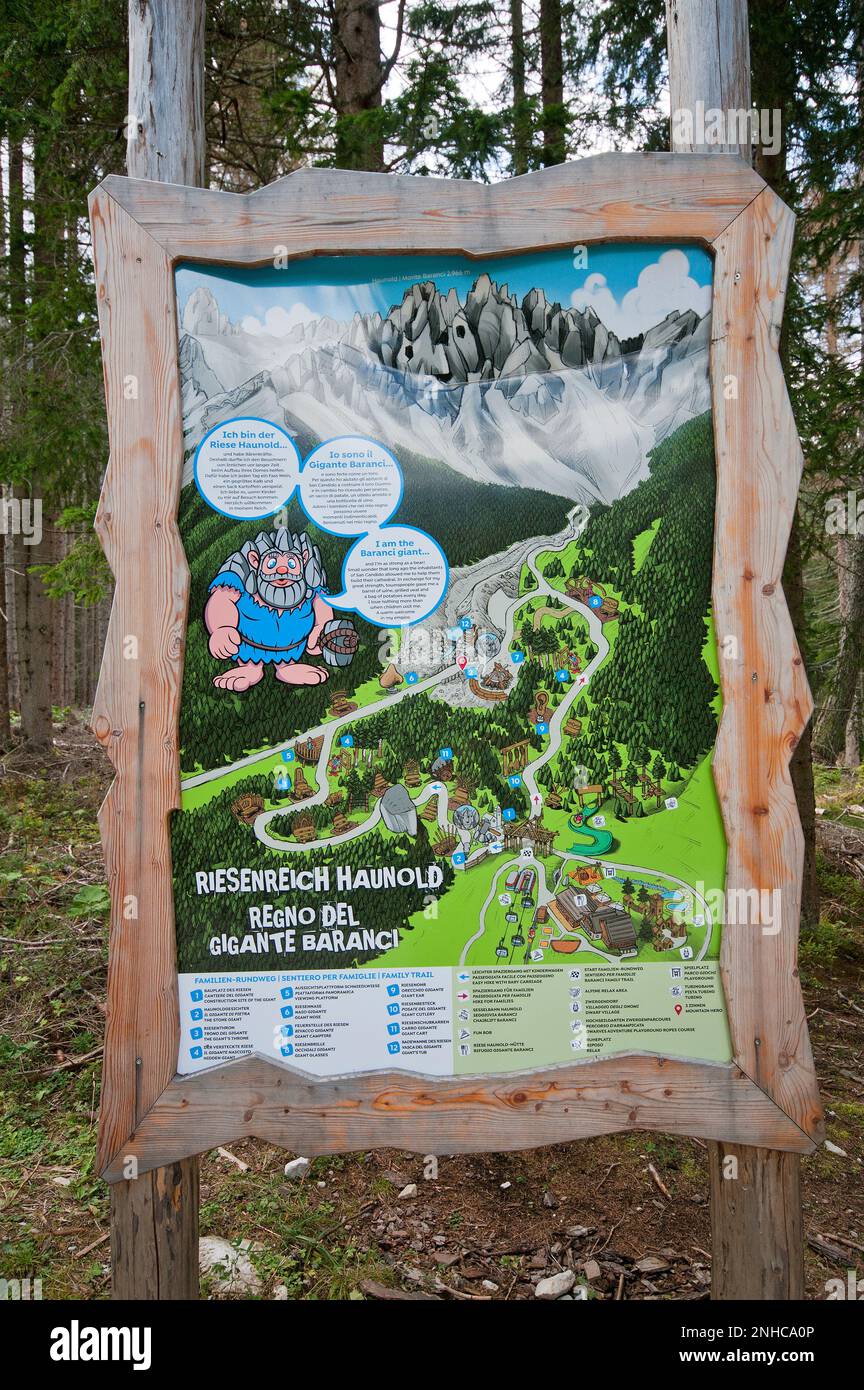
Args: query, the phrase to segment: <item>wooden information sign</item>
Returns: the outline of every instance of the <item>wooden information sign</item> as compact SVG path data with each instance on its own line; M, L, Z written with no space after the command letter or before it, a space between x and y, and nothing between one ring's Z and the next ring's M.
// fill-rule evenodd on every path
M787 763L810 713L810 696L780 582L802 461L777 353L793 217L761 179L735 156L601 155L496 186L306 169L247 196L108 177L90 201L112 452L97 524L117 585L93 725L117 772L100 817L113 903L99 1169L112 1182L253 1134L306 1155L390 1145L423 1153L514 1149L618 1131L652 1130L806 1154L821 1137L821 1115L796 965L802 838Z

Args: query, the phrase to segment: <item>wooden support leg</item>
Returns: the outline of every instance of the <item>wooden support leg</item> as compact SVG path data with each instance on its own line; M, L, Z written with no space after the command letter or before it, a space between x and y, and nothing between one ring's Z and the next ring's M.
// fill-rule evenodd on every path
M709 1148L710 1200L713 1241L712 1300L801 1300L804 1293L802 1216L799 1155L733 1144L710 1144Z
M138 1178L113 1184L111 1190L111 1235L113 1298L121 1300L198 1300L198 1250L199 1163L197 1157L182 1160L146 1173Z

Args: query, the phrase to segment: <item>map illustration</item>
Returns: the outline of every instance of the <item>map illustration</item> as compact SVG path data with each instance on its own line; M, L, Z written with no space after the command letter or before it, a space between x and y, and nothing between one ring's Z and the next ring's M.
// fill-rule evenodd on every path
M396 1067L438 1075L515 1070L634 1049L725 1061L731 1054L718 966L726 845L710 767L721 707L711 595L715 478L709 382L711 259L696 247L620 245L474 261L461 257L318 257L252 271L184 264L175 272L185 442L179 524L192 576L180 725L182 808L172 819L172 843L182 1026L179 1071L193 1071L255 1050L315 1074Z

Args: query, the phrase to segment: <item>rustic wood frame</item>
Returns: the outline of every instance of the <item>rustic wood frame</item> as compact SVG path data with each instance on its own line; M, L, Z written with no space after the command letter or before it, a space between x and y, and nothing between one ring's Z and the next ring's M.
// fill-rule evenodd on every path
M96 523L116 586L92 727L117 772L99 816L112 900L106 1035L98 1167L111 1182L252 1134L306 1155L388 1146L424 1153L523 1148L605 1133L644 1129L804 1153L822 1137L822 1118L797 969L803 839L787 765L812 710L810 695L780 581L803 461L777 353L794 218L767 185L737 156L661 154L602 155L494 185L305 169L246 196L110 176L91 194L91 216L111 453ZM176 522L183 452L173 270L180 259L251 266L271 262L279 247L293 257L343 253L457 252L476 258L608 241L693 241L714 252L711 376L717 474L713 601L717 633L736 640L738 657L722 661L723 711L713 764L728 842L727 890L778 889L782 897L782 929L770 936L758 925L725 927L720 955L735 1059L730 1065L630 1054L505 1075L436 1079L400 1071L321 1079L259 1055L183 1077L174 1075L180 1033L168 817L180 803L177 735L189 574ZM126 660L125 638L135 635L138 655Z

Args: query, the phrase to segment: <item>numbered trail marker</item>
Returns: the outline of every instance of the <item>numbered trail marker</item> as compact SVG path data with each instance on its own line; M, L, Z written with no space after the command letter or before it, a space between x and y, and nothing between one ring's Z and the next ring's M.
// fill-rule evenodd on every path
M792 217L758 175L735 157L603 155L494 186L306 169L248 196L108 177L92 196L91 215L112 451L97 525L117 583L93 726L117 772L100 818L113 904L99 1171L112 1183L251 1134L305 1155L382 1146L427 1153L511 1149L636 1128L802 1153L820 1141L821 1117L795 961L802 841L786 764L811 706L779 579L801 464L777 355ZM772 917L724 927L733 901L773 904ZM742 660L717 663L715 633L739 633ZM139 660L123 660L123 636L138 634ZM728 374L740 383L735 402L721 391ZM122 395L129 372L140 382L135 400Z

